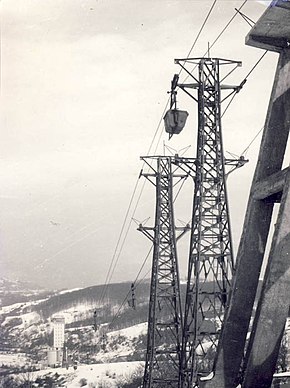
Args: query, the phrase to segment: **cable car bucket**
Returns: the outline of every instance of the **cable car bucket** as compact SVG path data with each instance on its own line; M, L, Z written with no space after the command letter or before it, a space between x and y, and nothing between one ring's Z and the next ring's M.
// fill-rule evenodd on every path
M169 109L166 113L164 117L165 131L170 134L169 135L169 139L170 138L175 134L179 134L181 132L185 125L188 114L188 112L186 111L174 109Z
M176 89L179 77L176 73L171 83L171 91L169 92L171 95L170 109L167 111L164 117L165 131L170 134L169 135L169 140L174 134L178 134L181 132L185 125L188 116L188 112L183 110L178 110L177 108L176 93L177 95Z

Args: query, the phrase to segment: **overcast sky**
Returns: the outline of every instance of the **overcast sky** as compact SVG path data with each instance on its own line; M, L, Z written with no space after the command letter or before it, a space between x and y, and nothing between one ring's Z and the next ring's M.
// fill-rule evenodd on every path
M3 0L2 5L2 104L0 155L0 200L1 274L12 279L31 280L45 287L77 287L103 283L116 246L129 201L142 165L138 157L147 153L165 106L172 76L180 70L173 59L186 56L212 3L206 0L45 0ZM223 120L225 149L236 154L241 154L264 123L277 58L276 54L268 53L234 101ZM213 57L224 57L243 61L243 67L236 71L230 81L239 83L262 54L261 50L245 46L244 41L250 27L241 17L237 17L210 52ZM260 137L246 153L251 162L228 179L234 242L237 246L250 184L259 144ZM122 281L134 279L149 248L149 244L132 223L111 281ZM219 0L192 54L194 58L203 55L209 42L213 41L234 13L234 8L241 5L241 0ZM192 145L186 156L195 156L196 105L185 96L178 96L179 100L191 114L188 125L182 134L168 142L166 134L161 135L157 153L163 153L163 140L176 150ZM146 184L135 215L139 221L151 216L148 225L154 221L154 189ZM249 0L242 10L255 22L265 9L265 2ZM176 217L188 222L191 212L190 205L183 205ZM181 253L181 276L185 276L187 253ZM145 273L150 265L149 260L144 269Z

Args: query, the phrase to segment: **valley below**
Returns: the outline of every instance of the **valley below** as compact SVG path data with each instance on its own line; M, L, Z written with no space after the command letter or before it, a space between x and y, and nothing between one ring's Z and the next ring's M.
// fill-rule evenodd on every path
M42 290L18 283L2 280L0 284L1 301L0 318L0 380L3 387L25 387L28 380L31 387L50 386L76 387L80 386L101 387L125 387L135 379L140 381L143 371L146 346L148 303L149 284L145 282L136 288L136 309L132 308L126 297L131 284L127 283L111 284L106 293L106 298L102 297L103 286L96 286L80 289L53 291ZM48 351L53 345L53 320L58 317L64 318L65 324L64 334L65 338L64 342L67 364L59 363L52 368L48 366Z

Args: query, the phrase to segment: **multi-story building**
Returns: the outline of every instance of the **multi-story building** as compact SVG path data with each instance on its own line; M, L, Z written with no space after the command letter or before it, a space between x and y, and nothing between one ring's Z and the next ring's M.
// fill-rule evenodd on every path
M52 319L53 327L53 347L56 349L62 349L64 345L64 335L65 323L65 319L62 317L56 317Z
M63 355L65 336L64 334L65 330L65 320L63 317L59 316L58 317L54 317L51 322L52 322L53 336L53 343L52 348L49 348L48 351L47 355L48 359L48 365L52 366L61 365L63 361Z

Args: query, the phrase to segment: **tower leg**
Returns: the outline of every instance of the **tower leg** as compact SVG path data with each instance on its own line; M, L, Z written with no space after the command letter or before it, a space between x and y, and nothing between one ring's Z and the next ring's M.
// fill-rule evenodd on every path
M154 231L152 239L154 245L152 269L149 308L147 346L143 384L143 388L179 388L179 375L182 327L182 319L176 244L175 227L173 209L173 184L172 163L170 157L156 157L157 167L154 171L156 180L156 203L155 224L154 228L146 228L141 226L139 230L143 231L145 235L150 236L150 229Z
M196 159L196 170L192 222L185 309L181 376L183 387L190 388L198 382L200 376L206 376L213 370L215 357L222 325L229 298L234 268L231 233L226 185L225 162L223 148L221 122L220 69L223 60L207 58L201 58L199 62L199 77L196 86L198 90L198 135Z
M282 50L280 55L271 97L258 159L247 208L242 235L237 256L237 266L231 301L223 329L221 341L218 351L218 356L213 380L206 383L206 387L213 388L233 388L238 384L241 364L244 353L244 349L252 313L257 288L272 216L273 202L255 199L254 195L256 187L259 182L280 171L283 161L289 132L290 112L289 106L290 96L290 89L283 86L289 85L288 73L283 70L290 60L290 49Z

